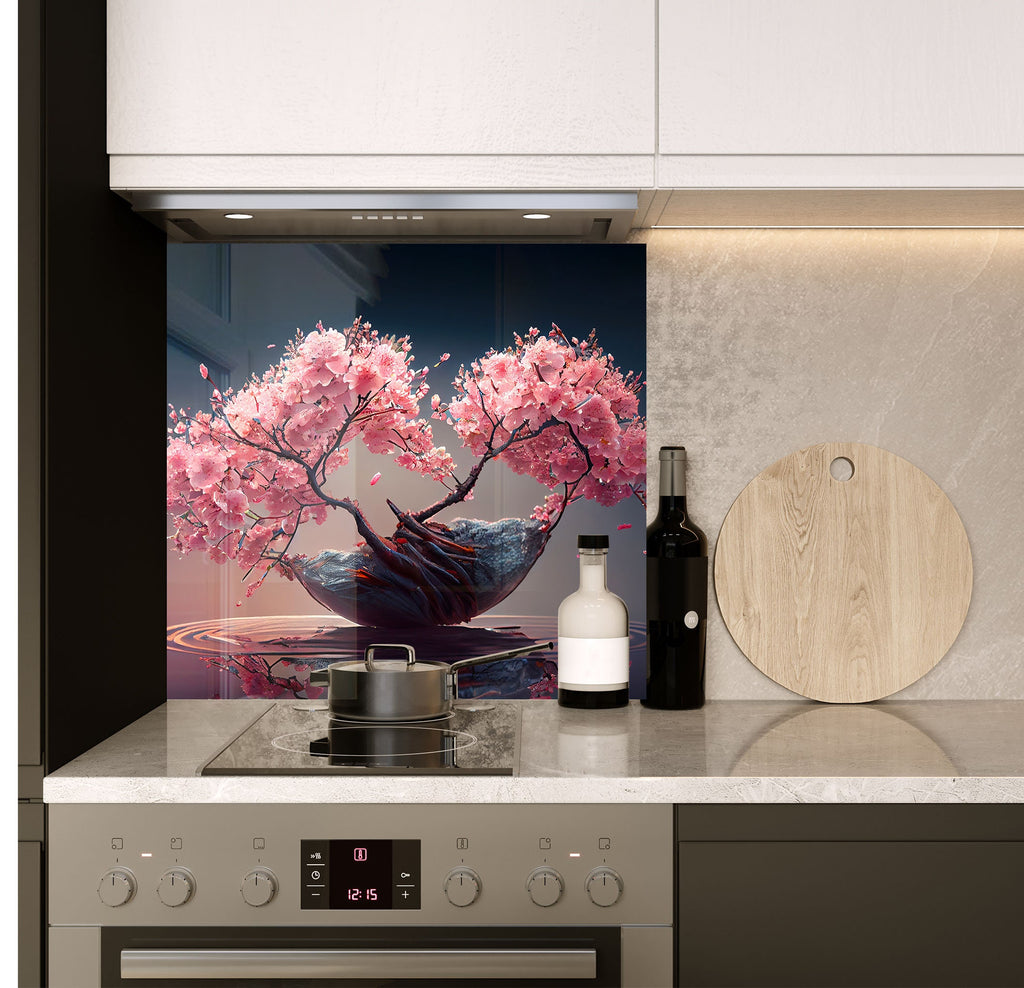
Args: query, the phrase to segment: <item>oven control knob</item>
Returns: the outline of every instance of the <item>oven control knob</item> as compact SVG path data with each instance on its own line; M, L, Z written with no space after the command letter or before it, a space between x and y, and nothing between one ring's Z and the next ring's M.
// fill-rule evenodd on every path
M125 904L133 898L137 889L136 879L130 871L124 868L114 868L107 871L102 877L97 889L100 900L106 905L112 907L117 907Z
M248 905L257 907L266 905L274 898L278 890L278 883L276 875L269 869L262 867L256 867L245 875L242 881L240 892L243 899Z
M621 878L613 869L606 867L600 867L593 870L587 877L585 881L585 888L592 902L599 906L606 907L615 904L621 896L623 891L623 883Z
M460 907L470 906L478 898L481 890L481 880L477 873L468 868L460 867L449 872L445 879L444 886L444 893L451 904Z
M176 907L186 904L195 894L196 883L194 875L185 868L178 867L165 872L161 878L157 888L157 896L163 904L172 907Z
M546 867L538 867L531 872L526 881L526 887L532 901L537 905L546 907L554 905L560 898L564 890L564 883L560 874L552 868Z

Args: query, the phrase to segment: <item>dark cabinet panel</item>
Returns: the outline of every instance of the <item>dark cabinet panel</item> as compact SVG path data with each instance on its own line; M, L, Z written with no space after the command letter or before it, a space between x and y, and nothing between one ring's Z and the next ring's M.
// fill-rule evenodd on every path
M928 988L1024 985L1024 971L1017 944L1020 928L1020 890L1024 882L1024 841L930 840L803 840L682 841L678 846L678 984L685 986L818 986L924 986Z
M18 841L18 985L26 988L43 984L42 957L44 932L42 893L43 878L42 861L42 843L34 841Z
M46 700L43 749L47 772L56 769L166 700L165 598L166 524L162 510L145 510L166 489L165 432L166 237L110 190L106 146L106 17L104 0L47 0L43 3L42 130L41 324L34 331L41 347L41 383L32 392L42 448L42 536L41 615Z

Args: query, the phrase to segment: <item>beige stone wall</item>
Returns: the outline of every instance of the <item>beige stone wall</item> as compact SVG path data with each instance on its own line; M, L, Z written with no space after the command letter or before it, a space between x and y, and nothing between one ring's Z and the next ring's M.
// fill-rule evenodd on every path
M898 694L899 699L1024 698L1024 501L1021 456L1024 434L1024 230L647 230L636 239L647 244L650 487L656 491L658 446L683 443L689 450L688 498L693 516L708 535L712 557L720 526L733 500L749 480L775 460L802 447L829 440L870 442L904 457L929 474L948 495L964 522L973 552L974 586L971 607L960 637L934 671ZM757 671L735 646L712 600L709 628L707 693L710 699L777 699L792 695Z

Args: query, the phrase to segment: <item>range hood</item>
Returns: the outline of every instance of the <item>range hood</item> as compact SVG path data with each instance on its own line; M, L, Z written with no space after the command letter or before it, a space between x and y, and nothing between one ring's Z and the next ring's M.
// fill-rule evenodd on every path
M617 243L624 240L634 222L638 203L636 192L507 192L375 191L355 192L315 191L156 191L118 190L137 212L164 230L172 240L183 242L499 242Z

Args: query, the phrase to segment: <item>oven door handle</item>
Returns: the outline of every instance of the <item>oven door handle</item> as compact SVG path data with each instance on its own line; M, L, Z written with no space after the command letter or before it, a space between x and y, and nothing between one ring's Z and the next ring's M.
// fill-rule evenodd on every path
M597 978L596 949L561 949L387 949L125 949L121 951L121 976L123 980L141 979L309 979L410 978L455 981L472 978L477 980L517 978L544 981Z

